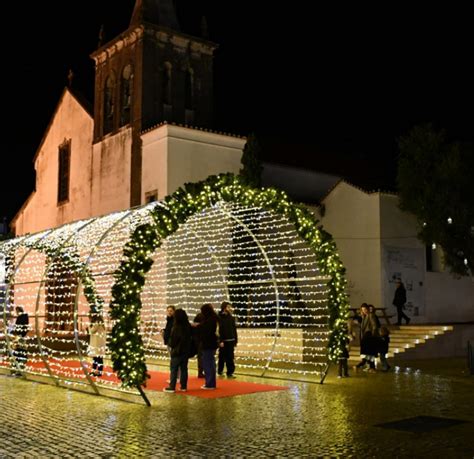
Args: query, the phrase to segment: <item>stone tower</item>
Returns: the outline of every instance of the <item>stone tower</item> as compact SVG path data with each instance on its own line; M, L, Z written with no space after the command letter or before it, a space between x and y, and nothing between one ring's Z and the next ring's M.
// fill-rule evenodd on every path
M140 135L142 131L165 121L192 126L210 127L212 119L213 95L213 55L216 45L204 39L188 35L180 31L173 0L136 0L129 27L126 31L101 47L91 55L95 62L94 143L100 142L127 128L132 128L131 163L131 206L140 204L141 148Z

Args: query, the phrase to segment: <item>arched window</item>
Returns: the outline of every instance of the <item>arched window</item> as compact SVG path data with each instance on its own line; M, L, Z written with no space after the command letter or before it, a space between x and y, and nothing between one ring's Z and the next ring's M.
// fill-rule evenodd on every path
M194 74L192 69L188 69L186 72L185 77L185 109L188 110L193 110L194 108Z
M58 153L58 191L57 195L58 197L57 201L59 205L69 200L70 171L71 142L71 138L70 140L64 139L63 143L59 146Z
M133 73L132 66L129 64L124 67L122 72L121 85L121 100L120 98L121 105L120 122L120 126L124 126L130 122L131 105L133 86Z
M115 78L113 74L106 78L104 89L103 124L103 134L106 134L112 131L114 126L114 100Z
M171 77L172 67L169 62L165 62L162 73L162 99L164 105L171 105Z

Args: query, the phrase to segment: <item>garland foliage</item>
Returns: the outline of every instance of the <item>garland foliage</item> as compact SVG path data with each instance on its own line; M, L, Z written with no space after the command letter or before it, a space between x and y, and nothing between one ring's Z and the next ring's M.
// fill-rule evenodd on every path
M140 295L144 285L146 273L151 269L153 262L152 255L161 245L163 240L172 234L193 215L220 201L233 202L245 206L256 206L283 216L293 223L298 233L310 246L314 250L320 271L330 277L328 302L330 335L328 349L328 356L331 361L337 361L345 345L348 304L345 292L346 282L344 276L345 271L337 253L335 244L330 235L320 227L312 214L306 207L292 203L283 191L270 188L255 189L245 185L240 177L229 174L215 175L201 182L187 184L165 199L166 208L158 206L151 211L154 223L138 226L124 249L124 257L115 274L115 283L112 288L112 296L110 314L115 321L109 346L115 371L121 380L124 387L140 387L145 384L148 377L142 339L139 332L141 304Z

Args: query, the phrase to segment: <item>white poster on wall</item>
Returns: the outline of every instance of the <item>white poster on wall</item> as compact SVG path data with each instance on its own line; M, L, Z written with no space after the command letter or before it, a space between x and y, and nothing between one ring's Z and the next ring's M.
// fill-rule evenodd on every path
M409 317L416 316L422 316L425 314L424 291L425 255L424 249L383 246L383 280L384 304L390 312L396 313L396 308L392 305L396 284L396 280L401 279L405 287L407 296L406 311Z

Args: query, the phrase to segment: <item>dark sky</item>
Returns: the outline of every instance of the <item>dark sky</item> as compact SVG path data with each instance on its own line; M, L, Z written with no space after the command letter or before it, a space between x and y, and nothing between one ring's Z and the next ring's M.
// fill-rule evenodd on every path
M215 57L216 109L216 128L244 135L254 130L262 138L265 159L318 170L332 158L331 164L360 164L366 171L373 163L386 169L381 174L390 174L396 153L396 139L416 123L427 122L445 128L454 139L474 141L474 88L472 15L467 10L427 7L417 10L413 6L362 4L347 6L340 3L302 1L284 2L245 0L178 0L180 21L184 31L198 32L201 12L207 16L210 39L220 45ZM96 47L100 24L105 23L106 38L110 39L128 27L134 0L83 0L59 2L5 2L2 6L4 34L4 93L5 101L0 216L12 217L33 189L33 158L65 84L68 68L75 72L74 86L92 100L93 62L88 56Z

